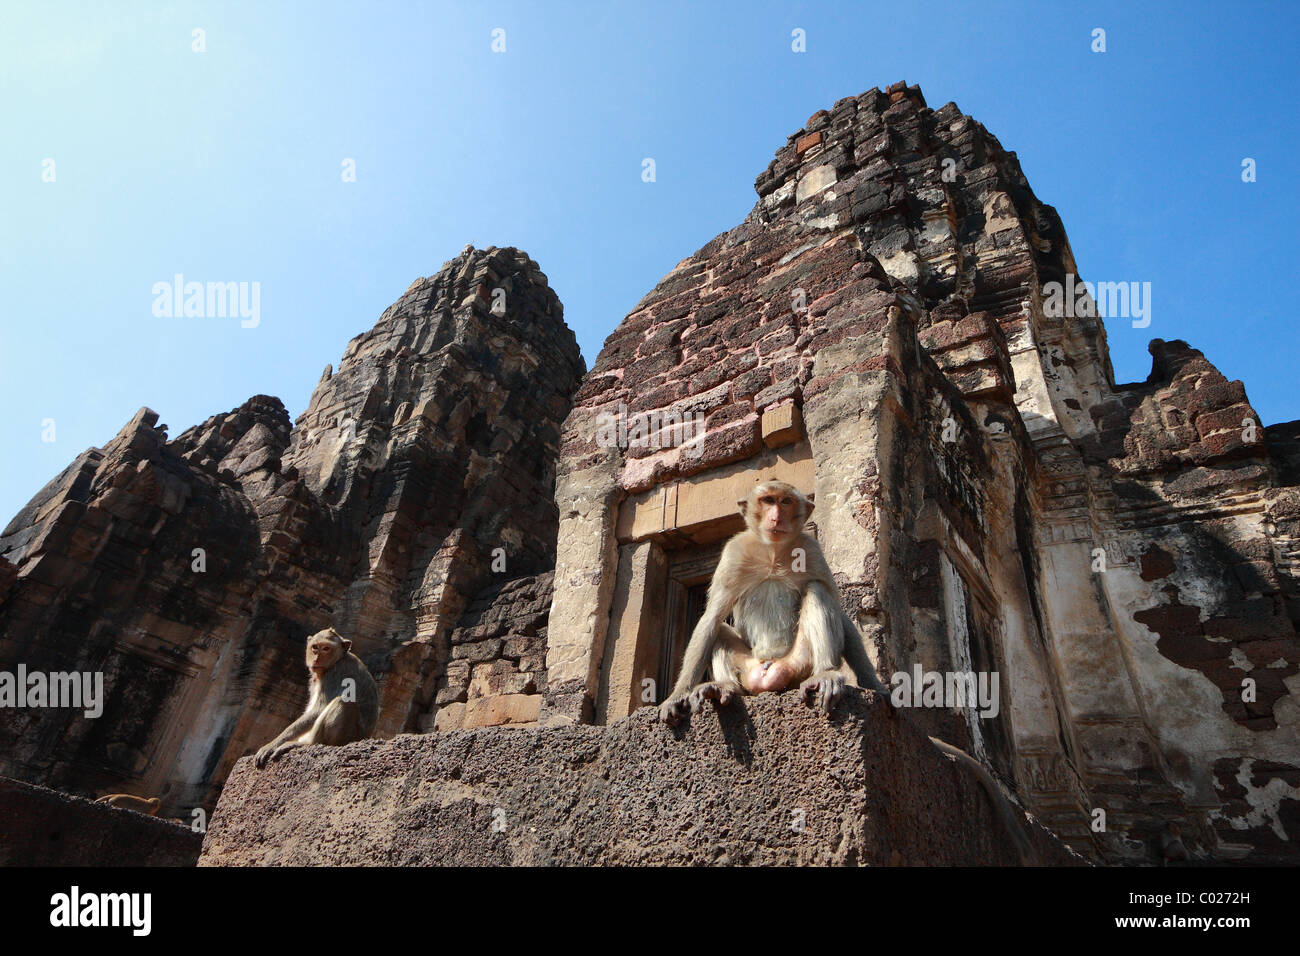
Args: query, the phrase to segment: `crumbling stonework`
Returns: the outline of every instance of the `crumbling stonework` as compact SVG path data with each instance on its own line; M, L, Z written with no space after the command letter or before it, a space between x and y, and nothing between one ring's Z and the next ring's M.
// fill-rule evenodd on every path
M535 724L546 682L545 661L548 616L552 598L552 573L515 579L501 585L493 585L474 600L451 635L451 652L443 683L437 693L434 728L440 730L485 726Z
M548 729L479 729L296 751L265 772L244 760L233 771L209 828L199 865L782 865L1016 865L1020 859L985 792L970 771L938 753L906 720L889 716L884 700L851 689L830 721L802 706L796 694L766 695L717 714L706 711L677 733L658 723L649 708L605 727L576 726ZM1083 862L1042 827L1025 819L1022 824L1040 864L1069 865Z
M0 537L0 670L103 672L106 712L94 720L73 709L20 709L0 721L0 772L86 795L122 790L162 795L167 814L211 805L234 760L268 741L301 711L307 692L301 651L306 635L331 624L351 639L381 686L380 735L432 725L435 694L453 654L451 634L474 599L519 578L524 600L536 602L539 575L551 570L557 516L551 492L559 429L584 368L559 302L537 265L517 249L467 249L434 276L417 280L370 331L349 342L337 372L328 368L294 427L279 400L261 395L170 440L154 412L144 408L108 446L88 450L34 498ZM480 679L475 697L535 697L546 684L535 627L521 621L517 647L500 651L507 671L532 671L528 682Z
M746 220L678 264L608 337L566 420L556 486L561 513L543 723L608 722L665 695L664 597L691 583L718 540L740 528L733 504L757 478L781 477L815 494L817 536L883 676L926 671L997 673L1002 697L996 717L961 706L916 709L914 719L990 764L1049 826L1082 851L1109 860L1149 860L1152 836L1173 819L1198 858L1297 859L1300 751L1296 638L1297 426L1259 423L1240 382L1229 382L1183 341L1153 342L1154 370L1146 384L1115 384L1096 303L1085 295L1066 312L1054 302L1051 283L1073 286L1078 271L1058 215L1033 195L1014 155L952 103L931 111L918 89L900 84L842 100L794 133L755 183L759 199ZM648 425L609 442L608 416L647 416ZM675 424L699 416L704 434L688 437Z

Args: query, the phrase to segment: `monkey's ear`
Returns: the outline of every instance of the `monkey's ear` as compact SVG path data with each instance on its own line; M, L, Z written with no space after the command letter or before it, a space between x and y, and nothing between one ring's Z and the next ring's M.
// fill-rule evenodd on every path
M747 499L743 498L737 501L737 505L742 516L747 516Z
M342 639L342 653L345 654L350 653L352 646L352 640Z

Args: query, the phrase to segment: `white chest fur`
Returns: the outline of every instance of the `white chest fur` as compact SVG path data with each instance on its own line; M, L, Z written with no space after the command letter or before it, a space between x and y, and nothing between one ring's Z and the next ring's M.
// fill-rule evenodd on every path
M782 575L766 579L745 593L735 605L734 618L737 629L750 645L755 656L766 659L778 658L787 654L793 645L798 613L798 587L788 576Z

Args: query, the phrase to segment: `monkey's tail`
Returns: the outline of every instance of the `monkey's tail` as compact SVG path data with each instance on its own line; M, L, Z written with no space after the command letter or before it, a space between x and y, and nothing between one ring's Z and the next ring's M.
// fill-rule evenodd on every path
M932 744L941 752L950 756L969 767L976 775L987 792L997 814L1015 845L1022 866L1036 865L1037 861L1032 845L1024 829L1022 816L1013 810L1009 800L1003 793L1001 787L984 766L964 751L935 737L928 737Z

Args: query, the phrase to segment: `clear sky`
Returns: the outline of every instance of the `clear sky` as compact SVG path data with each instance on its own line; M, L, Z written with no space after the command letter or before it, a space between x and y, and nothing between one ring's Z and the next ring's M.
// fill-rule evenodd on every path
M621 318L679 260L742 220L756 199L751 183L792 131L839 98L904 79L919 84L933 109L953 100L1017 153L1036 195L1060 210L1083 278L1152 282L1152 324L1107 323L1117 381L1145 379L1150 337L1184 338L1246 387L1265 424L1299 418L1295 299L1300 15L1298 3L956 3L458 2L30 2L0 1L0 287L4 310L0 325L0 526L82 449L107 442L142 404L156 409L173 434L258 393L276 394L297 417L323 369L419 276L432 274L467 243L524 248L549 276L589 365ZM153 285L180 273L189 280L260 283L260 319L155 317ZM657 182L641 181L643 158L655 159ZM1242 182L1243 158L1256 160L1257 182ZM1093 53L1092 30L1106 30L1106 52ZM794 29L806 31L806 53L791 51ZM492 52L495 28L505 30L505 52ZM355 182L342 181L347 159L355 161Z

